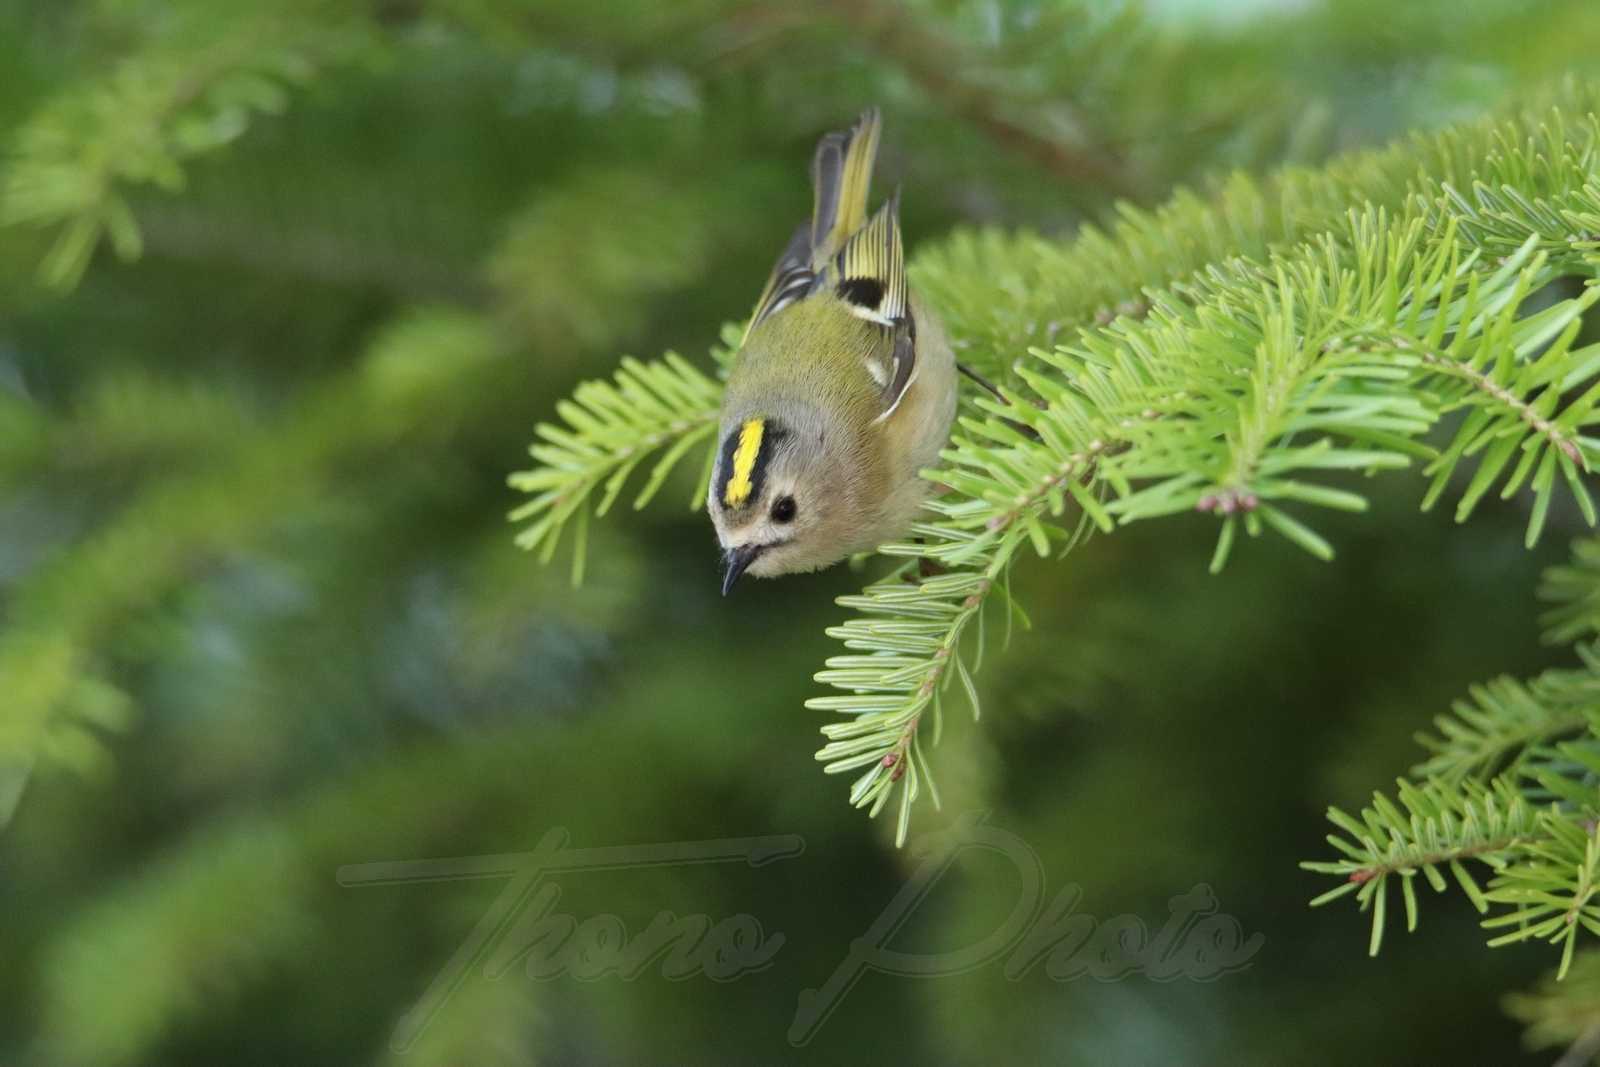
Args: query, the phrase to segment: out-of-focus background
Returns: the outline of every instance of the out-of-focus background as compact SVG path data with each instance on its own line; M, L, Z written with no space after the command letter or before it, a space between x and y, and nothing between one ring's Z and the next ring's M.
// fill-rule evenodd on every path
M714 542L685 470L661 507L595 525L585 586L517 551L505 518L532 429L580 379L608 374L619 355L676 349L706 368L721 324L745 315L789 230L810 209L805 170L815 138L875 102L885 110L880 192L899 184L912 252L960 226L1029 227L1053 234L1224 176L1327 155L1480 113L1519 91L1595 65L1600 9L1590 0L1164 0L1143 6L1073 0L674 0L240 0L0 0L0 179L56 160L44 205L0 230L0 818L0 1061L9 1064L539 1064L824 1062L1341 1063L1513 1062L1526 1053L1497 1002L1553 962L1537 945L1488 951L1469 907L1452 895L1369 961L1363 923L1346 909L1308 910L1325 881L1295 867L1324 853L1322 806L1359 803L1418 757L1411 735L1474 681L1560 662L1537 643L1537 574L1566 553L1562 529L1524 553L1517 507L1490 508L1468 527L1416 511L1420 482L1388 478L1374 512L1331 527L1341 554L1326 566L1282 542L1250 543L1220 580L1205 575L1214 526L1195 518L1096 539L1061 565L1025 564L1016 582L1035 625L984 666L982 723L951 718L936 756L946 810L919 810L921 830L978 808L1038 853L1051 894L1076 883L1083 913L1164 922L1168 900L1203 882L1261 948L1244 971L1211 981L1006 979L998 963L935 979L865 975L802 1050L786 1043L800 990L822 985L915 867L812 761L824 715L803 709L842 595L867 580L846 568L718 595ZM341 865L526 851L557 826L580 848L788 833L805 852L766 866L688 865L561 874L558 912L645 929L658 912L752 917L783 940L767 969L732 980L503 976L473 966L408 1052L390 1039L505 888L494 879L341 886ZM1002 920L1018 891L1006 864L976 855L957 864L896 941L926 951L959 945ZM92 228L51 225L87 209Z

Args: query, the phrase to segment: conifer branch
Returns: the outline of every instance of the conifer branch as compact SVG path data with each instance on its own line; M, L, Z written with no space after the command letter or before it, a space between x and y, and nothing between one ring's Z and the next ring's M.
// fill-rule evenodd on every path
M1540 586L1540 597L1553 605L1541 617L1547 641L1561 643L1600 634L1600 539L1586 538L1575 542L1572 561L1565 565L1553 567L1545 571Z
M962 237L919 261L918 280L952 298L948 326L985 371L1000 368L999 397L970 398L932 479L954 491L932 502L918 542L884 547L886 555L919 557L953 571L908 586L897 574L842 602L863 615L831 631L853 655L833 658L817 678L846 692L809 703L851 717L823 728L829 742L818 755L832 772L866 768L850 794L854 803L879 811L902 776L900 830L926 771L916 743L927 709L955 676L975 695L961 635L1025 543L1042 556L1071 549L1078 537L1059 523L1070 505L1080 532L1198 510L1222 519L1212 569L1223 567L1241 529L1253 536L1269 530L1326 559L1334 547L1296 512L1309 506L1361 512L1365 497L1322 479L1343 471L1378 472L1426 461L1428 507L1464 467L1473 469L1456 511L1462 521L1497 481L1505 497L1528 485L1534 498L1527 537L1538 538L1559 481L1592 524L1596 520L1583 479L1593 445L1582 434L1600 397L1600 357L1572 345L1599 289L1534 308L1533 295L1553 280L1588 270L1585 250L1547 239L1589 196L1585 163L1600 135L1595 119L1571 124L1554 112L1528 110L1509 122L1485 122L1333 164L1322 172L1287 171L1258 188L1236 181L1212 205L1184 196L1150 214L1129 210L1110 238L1093 230L1069 245ZM580 433L560 432L518 484L542 493L524 512L544 515L523 537L550 552L563 523L605 478L608 506L637 457L691 428L668 406L631 425L608 413L618 405L582 399L562 413ZM1464 729L1435 766L1478 767L1518 747L1482 723L1475 743ZM1120 269L1144 281L1125 315L1106 318L1094 300ZM1450 446L1438 452L1422 437L1457 410L1466 412ZM1526 178L1541 195L1517 199L1489 179ZM1078 338L1041 347L1019 339L1059 333L1076 319ZM698 394L705 420L716 402L710 386ZM1459 842L1463 857L1503 851ZM1569 102L1592 102L1591 90L1568 87ZM1466 179L1475 193L1461 197L1450 183Z
M1423 350L1418 353L1423 365L1453 377L1460 378L1504 407L1524 422L1536 433L1544 437L1573 462L1588 466L1574 438L1539 413L1533 402L1522 399L1508 389L1498 384L1486 373L1437 353ZM1404 338L1392 338L1391 343L1400 348L1408 348L1411 344Z
M18 132L0 193L0 227L18 225L56 229L58 234L40 265L41 278L50 285L69 289L82 277L103 237L123 260L137 259L143 249L143 235L130 200L130 189L146 185L171 193L184 187L186 164L239 138L256 115L282 113L292 91L308 83L318 69L353 55L368 44L359 23L304 3L296 12L229 11L203 19L187 48L166 48L160 42L125 60L97 83L71 89L39 110Z
M164 857L99 856L108 878L22 877L22 898L66 887L57 926L21 937L41 982L29 1000L30 1050L49 1062L134 1063L217 1038L214 1014L276 998L286 966L297 976L347 895L324 876L385 827L384 855L444 855L481 812L531 812L525 754L552 739L537 723L426 739L447 717L588 686L591 651L568 627L627 628L606 591L551 604L544 584L506 581L503 540L470 520L527 396L648 327L678 332L766 263L774 204L802 202L797 137L874 99L893 117L884 162L919 204L916 221L1034 217L1054 231L1111 194L1149 198L1171 179L1251 163L1306 98L1257 92L1265 34L1183 41L1083 4L832 0L811 12L780 4L530 4L103 0L7 17L70 50L26 52L12 103L44 100L0 146L0 225L36 228L48 282L72 286L101 250L159 261L136 279L99 277L68 305L20 303L18 329L0 339L0 480L17 490L0 519L25 535L0 554L0 826L32 767L103 771L109 742L148 700L190 773L151 778L147 759L125 767L131 797L202 815L156 821ZM1024 615L1011 596L1021 552L1066 560L1088 536L1163 517L1214 531L1213 572L1264 533L1326 559L1338 546L1326 511L1362 512L1373 476L1414 478L1425 508L1448 495L1464 521L1491 492L1527 505L1527 541L1588 519L1600 397L1594 302L1600 295L1600 85L1569 83L1478 121L1313 166L1207 181L1149 209L1120 204L1070 237L971 229L925 245L910 266L919 292L993 392L965 394L928 509L828 632L838 644L816 675L823 772L848 774L853 805L895 815L900 844L924 793L939 803L931 759L947 710L979 712L982 659ZM1578 644L1572 668L1484 682L1434 719L1411 777L1355 814L1332 813L1331 857L1305 865L1368 911L1377 952L1395 887L1414 929L1421 881L1468 896L1499 946L1537 937L1561 948L1557 974L1511 1009L1575 1065L1600 1044L1600 881L1600 537L1544 576L1549 640ZM567 547L581 580L594 519L662 496L704 499L728 347L706 361L628 359L554 408L514 486L520 542L547 560ZM466 982L408 1057L438 1063L535 1056L541 1012L506 982ZM736 701L741 680L679 669L639 706L648 715ZM617 730L622 715L595 724L613 767L660 766L660 731ZM409 293L493 310L418 309L356 352L346 345ZM285 151L228 152L316 86L317 107L279 131ZM305 798L220 821L204 802L221 789ZM750 27L769 49L732 70L705 46ZM580 761L555 759L540 791L588 789ZM384 724L444 695L397 753ZM401 63L315 86L371 47ZM49 805L25 808L24 849L59 822ZM190 310L195 281L244 298ZM366 1000L377 1007L421 988L404 975ZM0 229L0 269L33 246ZM1294 128L1296 158L1318 155L1322 137ZM1600 24L1564 0L1562 26ZM267 903L240 921L236 901L265 891Z
M1558 1063L1558 1067L1580 1067L1591 1062L1598 1049L1594 1046L1595 1035L1600 1033L1600 949L1590 949L1577 954L1563 976L1552 972L1532 992L1507 996L1504 1005L1507 1013L1526 1024L1525 1040L1532 1048L1564 1047L1569 1050Z
M857 595L840 598L839 605L858 611L858 616L828 630L850 653L833 656L814 678L843 692L806 701L808 708L847 715L847 721L821 727L829 742L815 755L829 775L866 768L851 786L851 803L877 816L902 780L895 842L903 844L908 830L910 809L925 782L937 806L937 791L918 740L923 718L932 709L935 744L942 729L943 695L958 677L975 718L980 714L979 698L971 677L981 662L985 641L983 614L988 596L1003 583L1020 536L1005 537L990 549L970 549L971 540L941 527L926 524L913 531L933 543L965 542L969 547L965 569L920 578L909 563ZM907 543L882 546L886 555L929 558L929 544ZM970 654L962 645L969 625L976 620L980 628Z
M1326 815L1344 834L1330 834L1325 840L1344 856L1339 860L1301 863L1303 869L1343 877L1341 884L1311 901L1314 907L1354 893L1362 911L1372 913L1369 955L1377 955L1385 928L1388 882L1399 875L1408 932L1416 929L1419 914L1414 878L1420 872L1437 893L1448 888L1439 868L1446 867L1481 914L1493 896L1482 890L1465 865L1469 861L1484 864L1497 871L1504 869L1518 849L1534 840L1540 831L1539 814L1506 777L1481 785L1469 779L1453 785L1436 781L1415 784L1401 778L1397 783L1396 803L1378 791L1356 819L1335 806Z
M1600 888L1600 831L1592 820L1583 827L1552 811L1539 814L1539 837L1520 843L1516 862L1503 868L1485 895L1488 902L1509 905L1508 911L1484 920L1482 926L1492 930L1510 928L1507 932L1489 939L1491 948L1536 938L1563 946L1556 978L1563 978L1571 965L1580 928L1600 936L1600 903L1594 899Z
M531 523L516 538L522 548L539 551L546 562L552 557L568 522L575 517L584 522L589 495L603 484L605 492L593 511L598 517L606 514L641 461L669 444L633 502L635 510L647 505L685 454L705 441L707 464L713 455L721 387L673 352L650 364L626 358L611 382L591 381L577 387L571 400L557 406L566 427L540 423L535 432L544 440L529 449L538 466L509 476L511 487L535 496L509 514L512 521ZM574 583L581 581L585 556L581 526L573 564ZM690 503L696 507L704 496L710 470L703 470Z
M1549 670L1527 683L1505 676L1469 688L1469 699L1455 701L1449 714L1434 717L1435 733L1419 733L1416 740L1433 755L1411 769L1413 775L1424 778L1454 779L1471 776L1482 778L1518 769L1529 754L1541 746L1584 730L1600 711L1600 652L1591 645L1576 648L1583 666L1575 670Z
M1108 139L1092 134L1083 138L1084 143L1069 143L1058 137L1046 137L1009 115L999 94L956 77L952 72L972 69L977 65L956 56L961 46L925 28L891 0L832 0L831 7L853 30L854 35L901 68L947 111L963 116L997 142L1015 148L1069 183L1089 183L1117 196L1134 198L1149 191L1128 165L1109 146ZM1093 121L1074 110L1070 117L1074 126L1086 131L1093 129Z
M464 396L495 373L500 343L484 319L468 313L434 309L403 319L378 336L356 370L330 383L273 421L249 428L226 422L208 463L141 487L132 499L79 546L42 566L15 587L8 601L7 627L0 633L0 690L7 694L0 722L0 760L48 755L55 762L89 774L104 762L103 731L126 729L133 716L132 702L117 685L106 649L128 619L153 608L219 560L277 532L284 515L303 514L322 496L333 471L342 464L389 452L396 439L450 431L451 414L440 395Z

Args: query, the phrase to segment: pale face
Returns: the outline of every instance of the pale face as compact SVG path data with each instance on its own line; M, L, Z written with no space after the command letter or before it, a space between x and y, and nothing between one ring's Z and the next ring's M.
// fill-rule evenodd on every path
M723 481L720 463L707 501L727 568L726 592L742 573L763 577L817 569L836 562L857 547L846 522L852 511L858 479L848 465L819 445L804 449L791 437L767 459L760 483L744 505L730 508L717 491Z

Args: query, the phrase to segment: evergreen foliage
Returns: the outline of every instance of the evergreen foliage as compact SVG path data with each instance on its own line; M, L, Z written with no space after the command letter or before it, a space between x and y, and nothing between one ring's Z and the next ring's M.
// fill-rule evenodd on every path
M841 605L863 613L832 632L850 653L831 659L819 678L845 695L815 698L808 706L849 717L823 730L831 742L817 754L833 773L862 769L850 800L876 813L904 777L897 840L904 840L909 802L931 775L917 742L922 713L955 678L974 691L961 638L1025 544L1042 556L1063 554L1081 539L1059 522L1068 506L1105 534L1135 521L1197 510L1221 519L1212 571L1221 571L1241 529L1251 537L1270 531L1328 559L1334 547L1304 517L1306 507L1364 511L1363 495L1327 481L1327 471L1373 474L1416 464L1430 477L1422 507L1464 482L1455 511L1464 522L1487 491L1532 496L1526 543L1535 544L1557 492L1570 492L1590 526L1595 513L1584 479L1599 444L1585 434L1600 400L1600 346L1573 346L1599 287L1533 303L1562 280L1592 273L1600 245L1588 231L1600 217L1593 167L1600 127L1587 115L1595 101L1587 87L1570 86L1556 103L1334 165L1326 175L1283 174L1273 196L1238 178L1214 206L1193 199L1159 213L1128 212L1126 225L1144 244L1113 257L1113 270L1094 269L1106 240L1097 231L1058 251L1028 239L990 253L1027 277L1029 329L1079 332L1077 341L1029 348L1004 362L996 335L1018 336L1007 297L1012 273L956 272L936 256L920 264L932 292L958 291L949 327L982 369L1009 375L1000 397L970 397L945 457L929 478L951 490L930 506L937 520L913 531L920 542L885 547L953 570L933 578L910 580L908 565ZM627 458L673 441L667 461L704 438L713 398L687 390L675 403L660 388L646 407L624 406L593 383L563 410L568 428L541 427L566 453L535 452L551 469L517 476L521 487L538 491L577 469L573 454ZM1068 281L1113 273L1116 258L1157 254L1157 232L1228 233L1270 198L1283 215L1255 234L1259 257L1221 256L1202 270L1189 267L1203 254L1176 244L1130 311L1097 326ZM555 519L579 512L571 494L595 488L599 475L561 481ZM1424 439L1445 418L1461 414L1445 447ZM633 420L626 430L591 416L608 406ZM603 512L632 466L624 462L597 508ZM975 239L958 242L954 255L970 264ZM550 520L523 536L534 545L547 539ZM1423 155L1421 173L1398 180Z
M857 614L828 633L846 646L815 679L842 692L806 702L847 719L822 728L829 742L816 754L829 773L857 772L848 799L876 816L898 792L896 842L905 843L911 805L925 789L938 801L920 730L930 709L937 740L943 695L958 677L975 713L985 605L1022 549L1064 557L1091 527L1107 534L1134 521L1201 510L1221 519L1211 571L1222 571L1239 534L1275 533L1324 560L1335 548L1306 518L1308 508L1366 511L1367 498L1327 476L1420 467L1425 511L1454 486L1456 521L1465 522L1488 491L1531 496L1525 543L1535 545L1558 493L1569 493L1588 525L1596 524L1587 478L1600 444L1586 429L1600 421L1600 345L1576 345L1600 265L1600 127L1595 90L1576 82L1517 112L1338 162L1322 172L1284 172L1262 187L1234 178L1210 203L1191 195L1155 212L1125 211L1118 242L1094 230L1064 248L1030 236L1002 242L968 235L917 264L929 291L946 295L952 333L981 370L1006 376L999 398L969 395L942 466L926 476L949 490L929 505L934 519L882 553L909 561L840 606ZM1379 792L1358 821L1334 807L1328 817L1349 836L1328 839L1346 858L1306 867L1346 879L1314 904L1351 894L1372 914L1371 954L1381 945L1391 876L1399 874L1408 930L1417 927L1416 874L1442 892L1445 866L1479 911L1507 906L1484 921L1496 946L1538 937L1559 944L1564 976L1582 931L1600 934L1594 789L1600 752L1583 742L1534 747L1596 721L1600 657L1583 648L1584 670L1551 672L1527 686L1491 682L1444 719L1419 784L1400 780L1397 805ZM687 405L663 407L630 438L655 448L706 426ZM569 450L629 448L568 408ZM1549 578L1569 601L1593 598L1595 587L1567 568ZM1084 298L1088 278L1116 278L1119 266L1141 281ZM1488 864L1495 876L1481 889L1464 863ZM1481 785L1476 775L1509 762L1514 768ZM1567 279L1585 282L1565 297L1549 295ZM1449 436L1436 446L1428 435L1449 418ZM1517 762L1538 751L1549 757L1516 771ZM527 489L545 484L535 472L519 476ZM1079 518L1076 530L1060 524L1069 506ZM1193 235L1228 235L1196 248Z
M1523 10L1356 1L1225 29L1181 29L1118 6L1071 2L607 3L93 0L51 7L0 3L0 823L20 812L4 844L37 863L0 892L0 908L42 919L5 935L8 1002L0 1058L107 1064L220 1060L231 1030L285 1058L306 1052L265 1022L286 1011L328 1057L406 1062L376 1031L401 1011L478 913L454 900L417 915L328 884L328 872L351 860L503 850L548 828L551 795L581 796L589 831L627 841L698 836L737 799L749 820L804 811L847 841L779 726L729 717L817 672L822 769L905 843L922 802L997 796L986 766L1039 706L1059 722L1109 684L1089 670L1115 626L1080 630L1077 666L1048 644L1092 552L1164 550L1204 523L1213 578L1190 624L1250 626L1249 569L1317 581L1274 554L1276 542L1327 560L1382 522L1389 485L1491 531L1513 513L1526 548L1593 524L1600 394L1600 95L1588 53L1600 12L1581 0ZM704 495L720 386L739 327L698 360L713 325L743 314L782 236L808 205L801 178L810 143L870 99L890 115L884 167L907 191L913 280L1000 395L967 394L926 517L827 618L831 652L779 640L749 659L705 652L750 642L741 622L685 627L686 563L706 554ZM1493 945L1549 941L1558 977L1506 1003L1533 1043L1588 1048L1599 1029L1600 858L1600 536L1544 574L1546 640L1571 651L1552 669L1509 652L1424 732L1410 774L1352 814L1330 807L1332 858L1302 865L1368 913L1375 954L1394 906L1418 929L1422 882L1475 908ZM468 984L411 1055L425 1062L530 1063L568 1020L544 987ZM1070 767L1120 820L1154 788L1110 763ZM1148 853L1192 849L1201 823L1240 813L1195 801ZM567 550L581 596L506 551L508 509L520 544L548 562ZM1012 785L1041 840L1068 824L1036 795L1039 772ZM806 886L795 904L852 915L861 892ZM792 600L764 621L787 634L823 624ZM899 1035L907 1055L971 1041L946 1019L941 1039ZM531 420L546 412L528 467L501 484ZM952 744L944 717L984 706L987 721ZM365 1002L363 958L396 975ZM595 375L616 350L667 353ZM1545 29L1531 60L1508 58L1534 22ZM730 915L746 906L725 886L700 888ZM1241 734L1264 708L1232 697ZM885 1008L942 1014L901 991ZM354 1025L313 991L338 986ZM1406 74L1387 88L1368 78L1374 64ZM640 1033L681 1025L668 1005ZM1154 667L1145 625L1135 679ZM635 524L597 520L653 504Z

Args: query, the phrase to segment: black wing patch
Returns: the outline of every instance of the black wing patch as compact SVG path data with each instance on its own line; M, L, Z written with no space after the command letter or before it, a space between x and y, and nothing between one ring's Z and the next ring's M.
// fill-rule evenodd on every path
M857 306L876 311L882 302L885 292L884 284L876 278L845 278L838 286L839 293L845 300Z
M837 255L835 266L838 293L860 311L861 316L888 327L909 313L909 302L898 213L898 190L862 228L851 237Z

